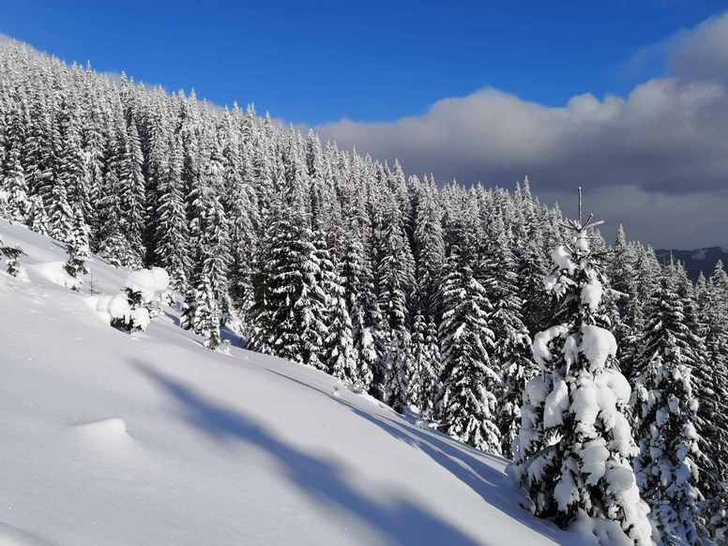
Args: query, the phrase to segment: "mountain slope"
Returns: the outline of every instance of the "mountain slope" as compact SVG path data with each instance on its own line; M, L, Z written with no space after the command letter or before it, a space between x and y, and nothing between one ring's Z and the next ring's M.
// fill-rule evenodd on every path
M709 247L693 250L663 249L656 250L657 258L664 264L669 264L671 259L679 261L683 263L691 279L696 281L701 271L706 277L710 277L714 270L718 260L722 260L724 264L728 261L728 251L720 247Z
M176 325L177 317L170 308L142 334L126 335L109 327L89 308L86 297L50 282L48 273L66 258L62 246L25 228L0 221L0 235L9 243L19 242L26 252L27 282L0 274L0 367L3 379L0 389L0 544L136 545L411 544L425 545L520 544L590 544L595 536L563 531L546 522L536 520L519 506L520 497L504 473L505 461L476 451L409 421L371 398L355 394L324 373L233 347L231 355L213 353ZM127 273L94 259L90 265L96 287L109 294L118 291Z

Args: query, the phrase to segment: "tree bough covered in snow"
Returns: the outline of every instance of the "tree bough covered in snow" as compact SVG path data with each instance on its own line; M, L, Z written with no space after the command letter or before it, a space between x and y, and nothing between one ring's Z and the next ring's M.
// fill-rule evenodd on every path
M563 527L581 515L616 521L628 537L637 545L651 545L651 527L647 517L648 507L640 498L630 459L639 453L624 411L631 394L629 385L616 366L616 340L608 329L602 301L604 276L600 266L601 256L590 248L590 230L595 224L590 219L583 223L569 222L568 226L575 235L570 244L559 246L551 253L556 267L545 279L545 287L559 302L551 327L534 335L533 355L542 372L527 384L522 411L522 424L516 461L509 470L528 496L535 516L554 518Z
M637 481L643 496L652 507L651 518L662 541L667 544L700 544L702 531L698 508L699 493L696 487L699 476L696 460L701 456L698 446L698 435L695 425L697 419L698 403L692 392L690 362L694 356L690 346L691 333L685 323L682 303L669 276L664 277L660 287L654 295L655 312L647 326L643 360L647 364L638 376L634 402L638 421L638 434L640 453L635 462Z

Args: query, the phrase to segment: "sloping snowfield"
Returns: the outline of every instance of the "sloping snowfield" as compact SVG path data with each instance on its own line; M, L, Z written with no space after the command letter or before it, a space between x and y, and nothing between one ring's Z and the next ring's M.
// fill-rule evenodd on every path
M0 222L0 234L7 243L20 243L28 255L22 259L28 274L27 282L0 275L0 545L130 546L349 545L462 545L595 544L595 537L563 532L550 523L537 520L519 506L519 495L504 473L505 461L471 449L409 421L369 397L356 395L324 373L234 347L230 355L214 354L176 325L177 315L170 308L142 334L126 335L111 328L87 305L89 278L80 294L61 286L60 263L66 260L64 247L21 226ZM111 294L119 292L127 273L93 259L90 267L96 289Z

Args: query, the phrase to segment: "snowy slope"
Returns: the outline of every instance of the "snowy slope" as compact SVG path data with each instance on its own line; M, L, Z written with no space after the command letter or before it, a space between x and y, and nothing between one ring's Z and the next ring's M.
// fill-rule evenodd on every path
M0 221L0 233L7 243L19 242L27 253L28 283L0 274L0 514L0 545L219 545L357 545L592 544L595 537L563 532L551 524L534 519L519 506L519 495L503 472L506 463L411 423L372 399L354 394L321 372L235 348L230 356L212 353L175 324L177 318L171 310L155 321L146 333L129 336L112 329L88 307L85 297L48 281L48 272L65 259L63 247L22 227ZM89 265L98 289L116 294L127 273L95 260Z

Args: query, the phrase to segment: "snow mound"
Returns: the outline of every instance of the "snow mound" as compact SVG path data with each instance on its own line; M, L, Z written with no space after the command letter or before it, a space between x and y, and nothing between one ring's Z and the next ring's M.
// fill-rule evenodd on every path
M108 418L75 425L73 428L77 435L91 446L98 447L113 448L117 446L127 445L133 441L129 434L125 420L121 418Z
M149 320L148 311L144 308L133 310L130 305L126 294L121 292L115 295L100 295L87 297L85 301L97 314L101 319L108 323L113 319L130 319L133 317L143 319L143 313L146 313L145 324L148 325Z
M26 266L27 268L39 276L49 281L54 284L71 289L78 289L80 283L65 270L65 262L61 261L55 262L41 263Z
M597 546L633 546L633 542L629 539L621 529L618 523L607 520L592 518L582 514L578 517L573 526L576 531L582 534L587 543Z

